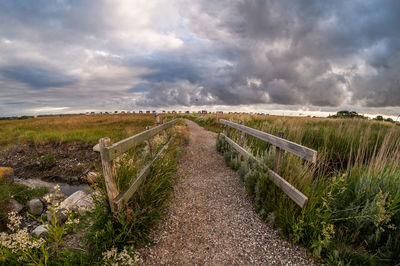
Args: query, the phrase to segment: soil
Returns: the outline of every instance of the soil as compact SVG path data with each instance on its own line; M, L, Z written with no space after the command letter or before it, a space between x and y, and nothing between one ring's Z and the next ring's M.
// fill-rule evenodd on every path
M255 213L250 199L245 193L238 174L226 166L222 155L215 150L216 133L205 130L193 122L186 120L190 132L189 143L179 165L178 173L182 178L174 189L174 200L172 205L167 211L165 218L152 234L153 243L139 250L137 256L140 265L312 265L316 264L305 249L281 238L277 230L269 226Z
M14 168L15 177L22 179L27 179L38 178L45 181L67 183L73 185L85 183L87 182L84 178L89 171L101 168L100 154L93 151L93 145L77 142L63 144L52 141L36 144L29 142L17 144L4 150L0 150L0 166L6 166Z

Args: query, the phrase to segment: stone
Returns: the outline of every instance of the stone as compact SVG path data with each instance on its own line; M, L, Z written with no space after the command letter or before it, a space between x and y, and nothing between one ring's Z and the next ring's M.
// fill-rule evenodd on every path
M86 177L86 179L88 182L93 184L94 183L98 183L100 180L100 174L97 172L89 172Z
M19 203L19 202L14 199L11 199L9 202L9 209L10 213L12 211L18 213L23 209L23 205Z
M66 213L67 213L67 210L65 208L61 208L56 211L57 224L58 223L59 224L64 222L66 221L68 217ZM53 217L52 213L49 211L47 211L47 222L50 223Z
M14 182L14 172L12 168L10 167L0 167L0 181L4 181L5 182L10 183Z
M100 146L101 145L97 144L93 147L93 151L98 152L100 152Z
M40 215L43 211L43 203L38 199L33 199L29 201L28 200L27 205L29 213L33 214L34 215Z
M48 231L45 227L45 225L41 225L37 226L32 232L32 235L35 235L40 238L41 237L47 237L48 235Z
M91 195L85 192L80 190L81 191L77 191L71 195L60 204L60 208L68 209L79 210L83 209L90 210L93 208L93 199Z

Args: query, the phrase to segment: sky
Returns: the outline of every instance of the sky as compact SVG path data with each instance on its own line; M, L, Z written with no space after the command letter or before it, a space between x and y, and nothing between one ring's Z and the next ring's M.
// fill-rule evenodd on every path
M331 113L344 109L365 113L397 116L400 111L400 0L345 0L341 1L283 0L276 1L246 0L193 1L185 0L168 1L89 0L0 0L0 116L144 109L221 110L265 112L269 110L284 110L300 113L314 112Z

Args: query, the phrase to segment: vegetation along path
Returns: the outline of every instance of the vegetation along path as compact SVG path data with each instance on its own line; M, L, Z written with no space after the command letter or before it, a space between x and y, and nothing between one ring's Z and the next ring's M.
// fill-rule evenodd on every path
M139 250L138 255L140 264L171 264L232 265L261 265L312 265L313 261L308 256L305 250L280 238L276 230L271 228L261 220L254 211L250 200L245 194L239 176L232 170L226 166L222 155L217 152L215 147L216 133L205 130L192 121L186 120L190 131L190 141L186 151L180 163L178 174L182 175L180 182L175 186L174 200L165 217L153 234L154 243Z

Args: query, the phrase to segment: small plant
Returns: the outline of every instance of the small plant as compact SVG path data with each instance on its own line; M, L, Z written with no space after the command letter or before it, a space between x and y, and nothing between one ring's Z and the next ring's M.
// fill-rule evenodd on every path
M136 265L135 260L136 262L134 251L131 245L128 249L124 247L121 252L118 252L117 248L113 247L108 251L106 251L102 253L103 257L103 261L104 265L116 265L120 266L125 265Z
M57 161L57 160L56 156L51 153L47 153L39 157L38 160L42 169L46 169L51 168L56 165Z

